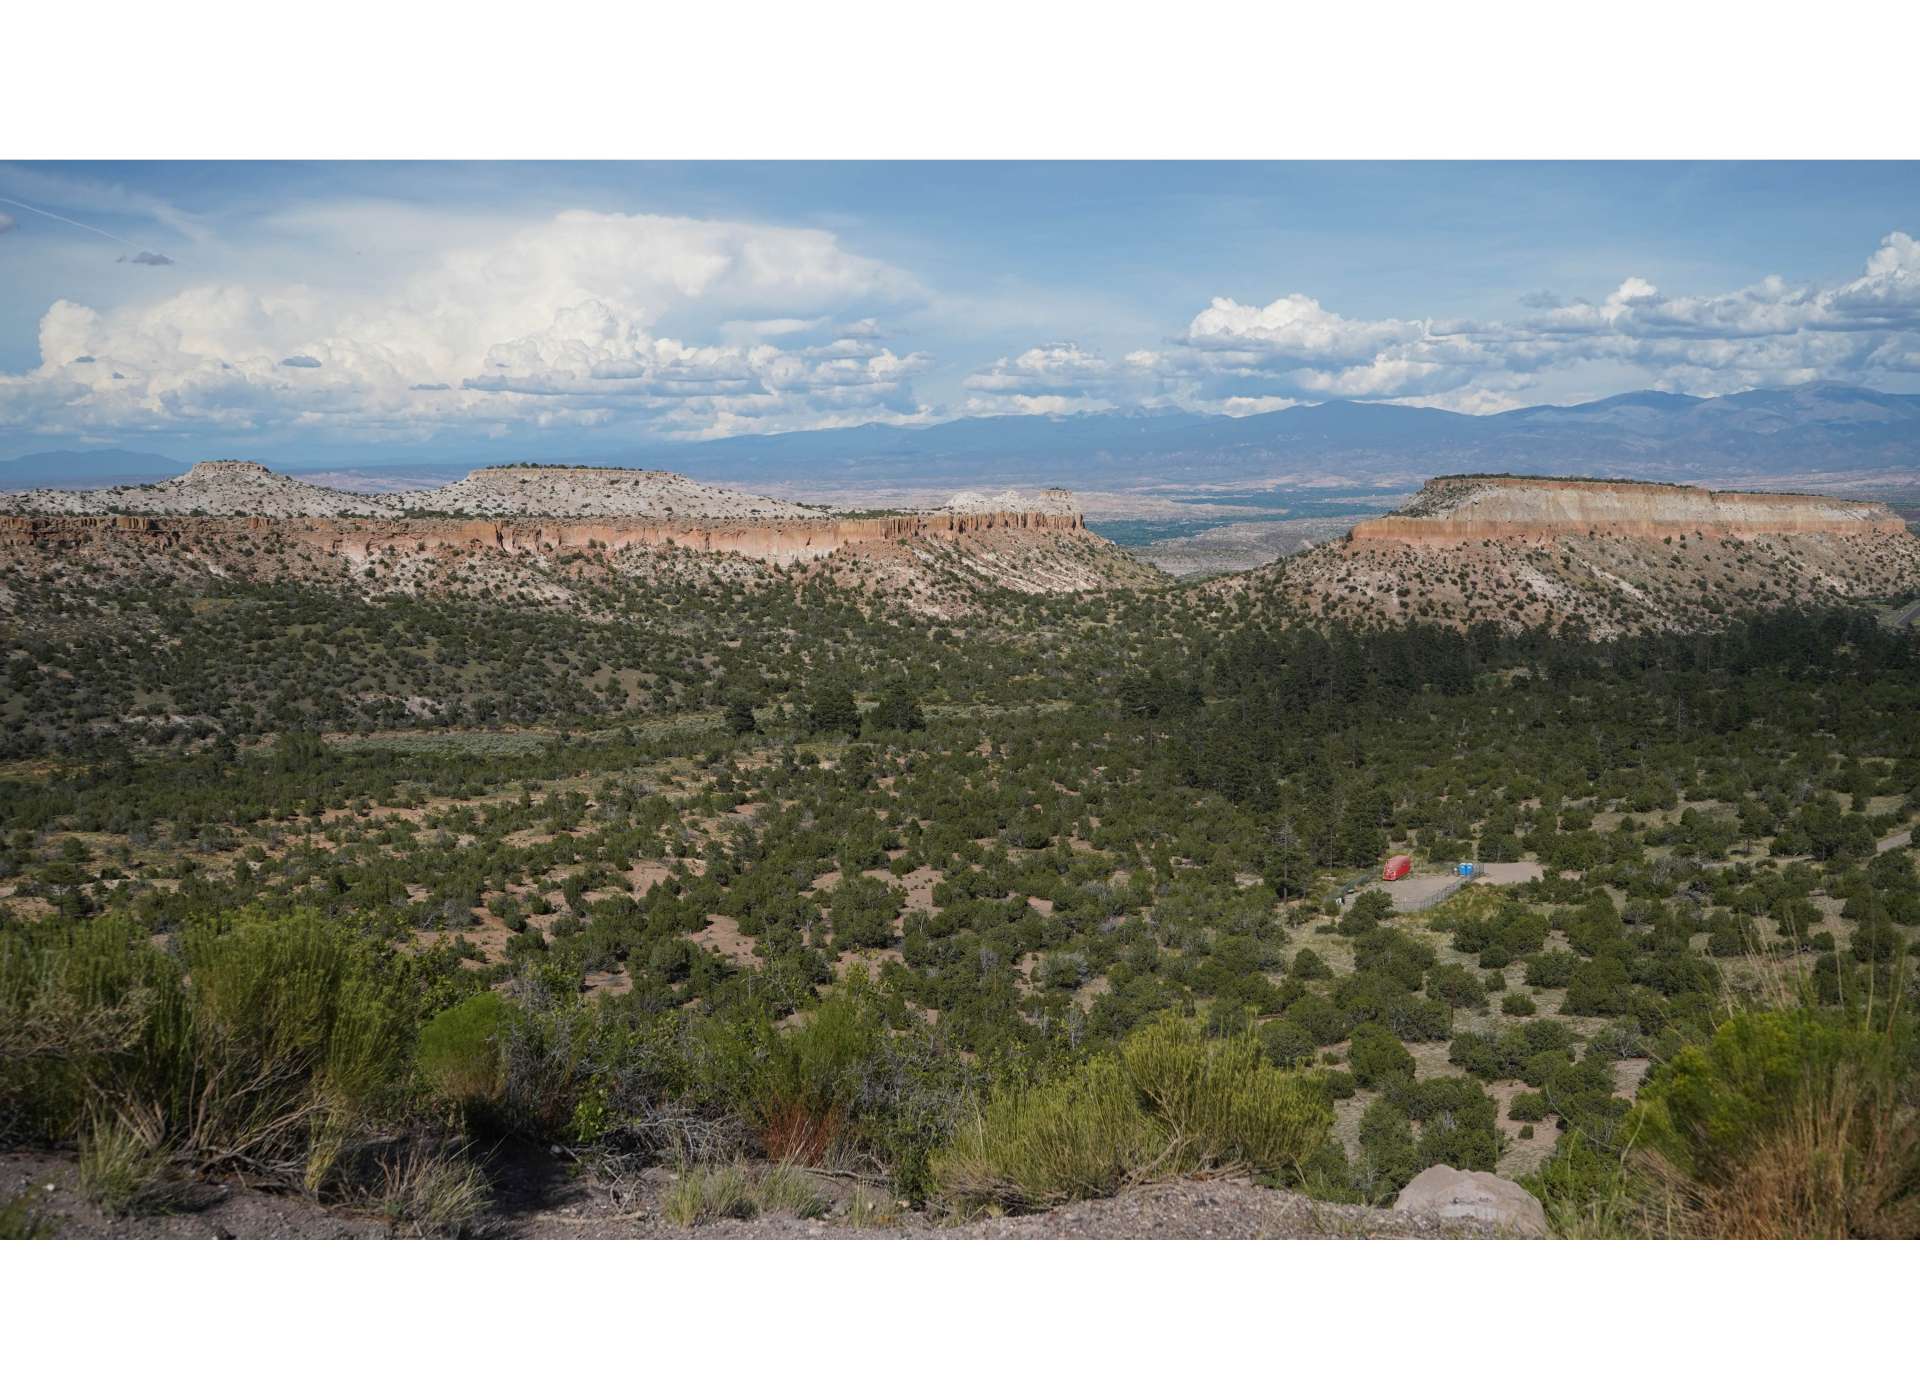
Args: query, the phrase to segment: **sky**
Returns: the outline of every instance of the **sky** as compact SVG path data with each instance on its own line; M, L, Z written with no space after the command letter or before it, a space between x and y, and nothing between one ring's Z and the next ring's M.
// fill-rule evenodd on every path
M0 455L109 445L182 457L258 454L308 462L506 460L558 441L608 457L656 441L985 415L1180 410L1241 415L1338 398L1407 403L1478 413L1650 388L1707 395L1825 380L1920 393L1920 164L493 163L105 163L0 165Z

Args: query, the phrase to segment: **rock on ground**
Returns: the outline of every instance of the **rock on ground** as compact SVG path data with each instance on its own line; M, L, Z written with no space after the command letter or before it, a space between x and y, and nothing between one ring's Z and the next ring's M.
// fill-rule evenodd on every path
M1396 1211L1434 1216L1447 1221L1477 1221L1510 1235L1537 1238L1545 1237L1548 1232L1544 1210L1539 1200L1517 1184L1486 1172L1464 1171L1437 1164L1417 1175L1401 1192L1395 1206Z

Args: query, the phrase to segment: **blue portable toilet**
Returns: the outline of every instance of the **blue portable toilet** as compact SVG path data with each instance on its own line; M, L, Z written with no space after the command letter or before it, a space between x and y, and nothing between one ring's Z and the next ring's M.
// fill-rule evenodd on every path
M1462 862L1457 868L1458 875L1463 878L1471 878L1475 872L1475 867L1473 863L1469 862Z

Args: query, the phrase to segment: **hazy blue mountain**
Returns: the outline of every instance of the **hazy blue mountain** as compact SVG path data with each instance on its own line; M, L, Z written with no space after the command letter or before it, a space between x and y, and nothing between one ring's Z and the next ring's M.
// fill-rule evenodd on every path
M1274 479L1399 483L1456 471L1593 474L1705 480L1920 466L1920 395L1888 394L1834 383L1706 398L1647 391L1573 405L1531 407L1485 416L1375 403L1333 402L1238 418L1171 412L969 418L925 427L869 426L680 443L543 443L538 459L676 470L711 479L778 484L790 491L813 486L1019 482L1095 489L1128 485L1245 482ZM176 475L186 465L140 452L46 452L0 464L0 488L45 484L106 484ZM445 461L428 465L305 464L291 468L304 475L358 475L375 488L388 480L451 479L468 469Z
M150 453L112 449L43 451L0 462L0 490L18 490L44 486L95 487L149 482L181 474L192 465Z
M1408 479L1449 471L1613 473L1707 477L1920 465L1920 395L1890 394L1823 383L1789 390L1759 390L1715 399L1644 391L1577 405L1535 407L1482 416L1384 404L1333 401L1236 419L1180 413L976 418L923 428L866 427L668 445L644 451L647 464L747 480L786 480L818 468L833 468L836 481L899 480L959 474L1045 480L1081 487L1306 473Z

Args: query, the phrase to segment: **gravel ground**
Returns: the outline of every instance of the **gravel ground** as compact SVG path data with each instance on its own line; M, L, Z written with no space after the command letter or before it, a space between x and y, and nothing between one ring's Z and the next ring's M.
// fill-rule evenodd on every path
M0 1204L27 1197L32 1214L59 1239L274 1239L279 1240L384 1238L390 1232L380 1219L330 1210L304 1197L274 1194L236 1186L209 1186L196 1197L193 1211L139 1218L110 1217L84 1199L79 1190L73 1159L69 1154L0 1152Z
M807 1220L786 1213L705 1222L689 1230L670 1220L664 1205L675 1176L662 1168L642 1171L614 1186L590 1180L562 1163L523 1158L501 1164L502 1180L485 1233L496 1238L565 1240L618 1239L1449 1239L1496 1237L1485 1226L1358 1206L1331 1205L1233 1180L1185 1180L1137 1188L1110 1199L1080 1202L1040 1214L961 1221L900 1208L875 1190L833 1177L812 1178L829 1204L823 1217ZM0 1203L27 1196L36 1215L60 1239L373 1239L390 1237L389 1225L375 1213L330 1209L305 1198L233 1186L209 1187L201 1209L144 1218L110 1218L82 1198L68 1153L0 1153Z

